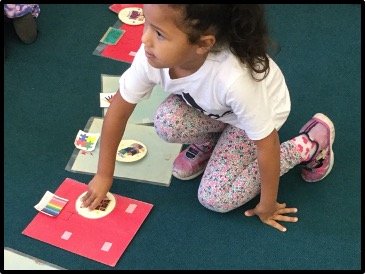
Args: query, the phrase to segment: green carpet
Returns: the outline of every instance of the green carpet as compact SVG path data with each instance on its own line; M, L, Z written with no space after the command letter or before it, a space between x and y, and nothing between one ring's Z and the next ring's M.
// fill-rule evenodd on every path
M278 201L298 208L299 223L288 223L285 234L261 223L257 217L247 218L242 212L258 203L258 197L238 209L225 214L215 213L204 208L197 200L197 191L200 178L185 182L174 179L169 187L119 180L115 181L111 192L153 204L154 208L114 268L102 264L22 235L24 229L37 214L34 206L47 190L54 192L67 176L87 184L92 175L72 173L64 169L74 149L74 137L91 116L101 116L99 101L101 74L120 75L130 65L91 54L108 27L116 23L116 15L108 9L109 4L41 4L41 12L38 19L39 37L35 43L26 46L19 41L10 25L4 25L4 40L7 56L4 62L4 245L37 258L70 270L157 270L209 269L272 270L364 270L364 184L361 180L362 142L362 100L361 73L364 69L362 57L365 51L361 33L364 22L364 3L358 4L316 4L266 5L271 35L282 47L275 59L286 77L292 100L292 113L280 132L280 139L284 141L294 136L315 113L322 112L328 115L335 124L336 136L334 145L335 163L332 172L321 182L310 184L301 179L298 168L293 169L281 178Z

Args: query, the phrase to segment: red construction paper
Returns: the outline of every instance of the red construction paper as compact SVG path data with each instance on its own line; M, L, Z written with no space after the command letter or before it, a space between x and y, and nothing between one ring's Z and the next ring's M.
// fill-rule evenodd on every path
M113 210L107 215L101 218L91 219L79 215L76 209L76 201L88 188L86 184L68 178L67 177L54 194L69 200L57 217L52 217L39 212L22 233L23 234L33 238L99 262L114 267L117 262L152 209L153 205L148 203L143 202L114 194L116 204ZM131 204L136 206L131 214L125 211Z
M113 4L108 8L112 11L118 14L122 9L130 7L137 7L142 8L143 4Z
M130 63L132 63L135 55L130 53L136 53L141 45L141 38L143 31L144 25L131 25L123 24L119 29L125 30L125 33L116 45L107 45L103 51L101 52L101 56Z
M101 56L121 61L129 63L133 63L132 62L134 58L134 53L136 53L139 48L141 44L141 38L143 31L144 25L133 25L121 24L123 25L119 28L126 31L123 36L120 40L116 45L107 45L103 51L101 52ZM137 7L142 8L142 4L112 4L109 9L118 14L122 9L130 7Z

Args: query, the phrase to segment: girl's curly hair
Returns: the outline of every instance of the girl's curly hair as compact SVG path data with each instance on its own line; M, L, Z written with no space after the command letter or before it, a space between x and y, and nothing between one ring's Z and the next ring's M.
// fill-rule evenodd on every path
M242 63L251 69L253 78L258 81L262 80L269 74L269 59L267 53L268 48L271 43L268 36L268 30L265 18L265 13L264 6L259 4L169 4L174 9L180 11L182 18L177 20L177 27L187 34L190 42L194 44L198 42L201 35L213 34L216 38L216 42L212 51L217 52L228 47L234 55L236 55ZM261 79L256 79L255 74L261 74L264 73Z

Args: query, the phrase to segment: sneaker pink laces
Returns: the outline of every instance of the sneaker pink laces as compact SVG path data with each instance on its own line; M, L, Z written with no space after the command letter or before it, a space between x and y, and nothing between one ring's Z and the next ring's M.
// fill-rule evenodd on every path
M310 140L316 143L317 149L309 161L300 163L302 167L301 171L301 175L304 180L308 182L316 182L321 180L327 176L330 172L333 166L334 162L334 154L332 148L333 143L335 138L335 129L333 124L331 120L325 115L321 113L317 113L300 130L300 134L306 134Z
M173 163L173 170L172 172L173 176L181 180L189 180L194 178L200 175L205 169L214 147L213 146L206 151L201 150L200 148L193 144L192 144L180 153Z

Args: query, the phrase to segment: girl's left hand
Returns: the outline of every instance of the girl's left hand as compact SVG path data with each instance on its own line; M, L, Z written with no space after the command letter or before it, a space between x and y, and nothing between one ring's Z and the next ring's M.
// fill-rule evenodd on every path
M283 232L285 232L287 229L279 223L277 222L279 221L290 222L295 222L299 221L297 217L285 216L283 214L291 213L295 213L297 212L297 208L286 208L286 204L284 203L280 204L276 202L275 209L273 212L273 208L268 208L264 207L259 204L253 209L246 210L244 214L249 217L250 216L252 216L257 215L260 219L262 222L275 228Z

